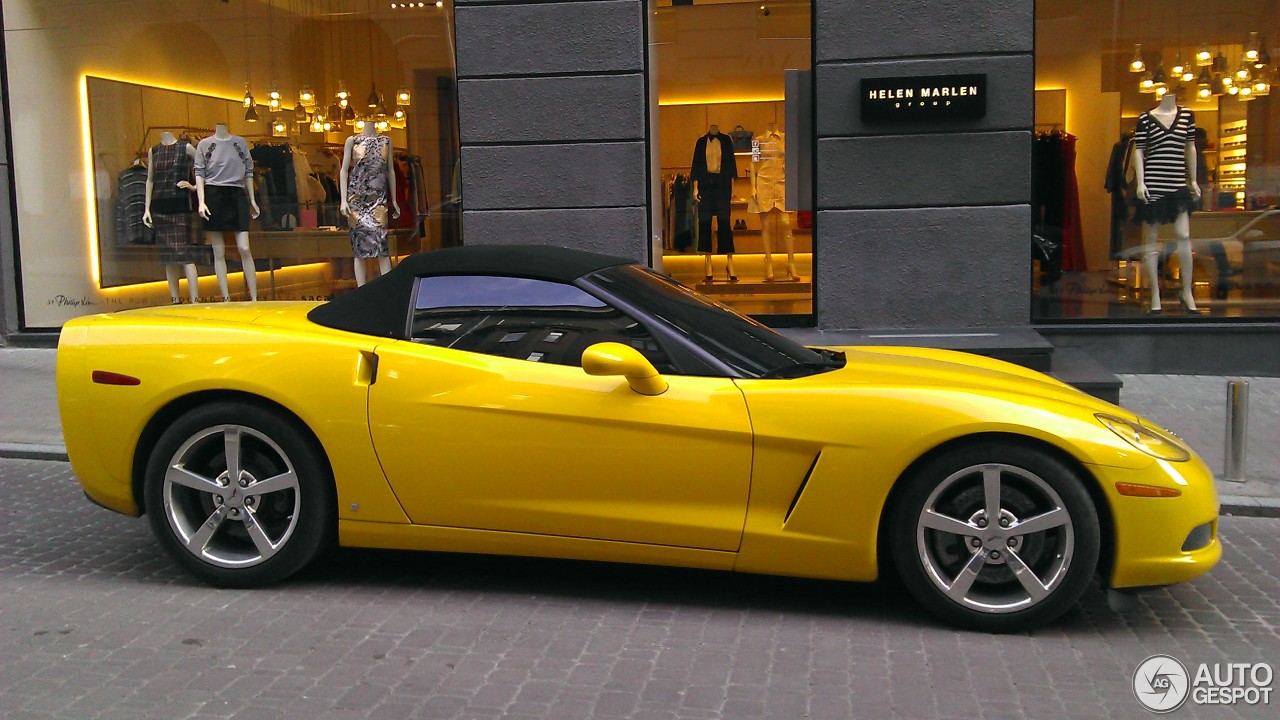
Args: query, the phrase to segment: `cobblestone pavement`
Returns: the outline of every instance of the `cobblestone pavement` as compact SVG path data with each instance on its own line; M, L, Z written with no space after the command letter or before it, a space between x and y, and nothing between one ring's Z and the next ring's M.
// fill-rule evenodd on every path
M1280 563L1276 553L1280 519L1223 518L1226 561L1197 582L1143 595L1128 614L1115 614L1096 590L1056 625L1027 635L993 636L953 631L934 622L893 587L572 562L343 550L302 579L257 592L218 590L195 583L152 542L146 521L115 515L85 501L65 463L0 459L0 718L138 719L539 718L1147 718L1130 690L1134 669L1149 654L1168 653L1187 663L1266 662L1280 668ZM1275 717L1276 698L1270 707L1184 706L1170 718Z

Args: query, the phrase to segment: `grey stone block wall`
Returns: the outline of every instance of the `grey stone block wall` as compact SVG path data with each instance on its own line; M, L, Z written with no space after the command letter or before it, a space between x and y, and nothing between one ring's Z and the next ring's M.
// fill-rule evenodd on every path
M8 152L8 99L4 98L0 103L0 347L6 345L8 335L18 331L18 313L16 293L16 269L14 261L14 221L11 210L12 195L10 158ZM6 63L2 41L0 41L0 67Z
M937 0L816 0L817 161L816 282L819 327L826 329L992 327L1029 325L1030 149L1034 107L1034 4L1029 0L988 0L964 4ZM973 73L987 73L988 95L987 115L977 120L868 124L859 119L861 78Z
M526 243L566 245L648 260L648 195L644 35L645 0L595 0L568 2L506 2L491 0L456 0L456 31L463 194L463 243Z

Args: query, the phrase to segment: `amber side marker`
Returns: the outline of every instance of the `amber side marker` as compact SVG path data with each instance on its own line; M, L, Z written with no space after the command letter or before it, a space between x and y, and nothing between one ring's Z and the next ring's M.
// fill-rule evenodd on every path
M128 386L136 386L141 384L140 379L130 376L114 372L95 370L92 374L93 383L99 384Z
M1182 494L1181 490L1176 489L1140 484L1119 482L1115 484L1117 490L1121 495L1140 497L1177 497Z

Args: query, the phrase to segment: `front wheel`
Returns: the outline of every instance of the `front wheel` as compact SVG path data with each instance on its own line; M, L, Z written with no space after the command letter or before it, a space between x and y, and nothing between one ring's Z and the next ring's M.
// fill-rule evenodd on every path
M302 569L333 542L336 510L332 476L318 446L293 420L276 410L246 402L220 402L196 408L179 418L161 437L151 453L143 489L152 527L161 544L191 572L216 586L253 587L282 580Z
M1053 456L1018 445L986 443L965 448L932 459L910 477L891 515L891 554L904 582L921 603L943 619L965 627L992 632L1020 630L1044 624L1067 610L1083 593L1097 568L1101 535L1096 508L1077 473Z

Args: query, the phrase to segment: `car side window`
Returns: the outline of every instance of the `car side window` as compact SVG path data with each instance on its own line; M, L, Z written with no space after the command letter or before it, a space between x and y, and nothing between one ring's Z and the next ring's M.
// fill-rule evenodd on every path
M454 275L418 278L410 338L415 342L529 361L579 366L584 349L598 342L619 342L635 348L648 358L661 373L675 371L667 355L642 324L576 286L544 280L498 276Z

